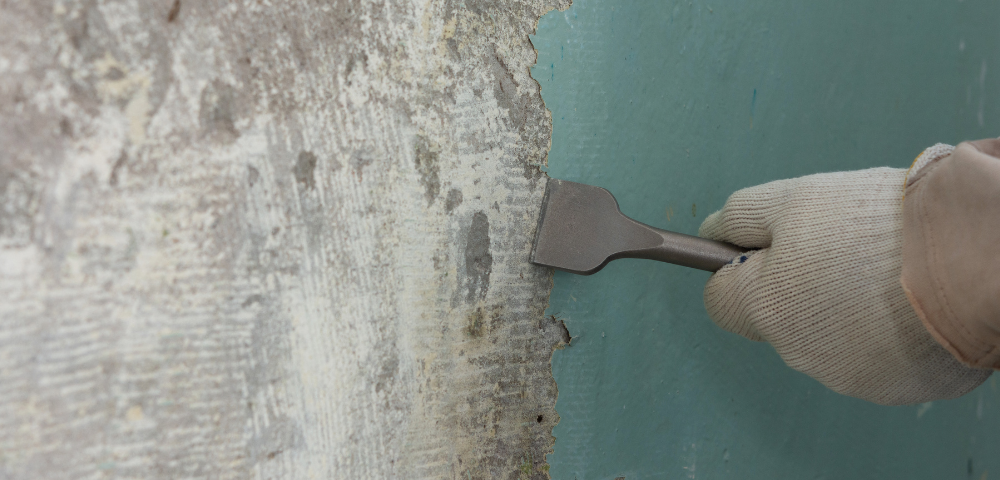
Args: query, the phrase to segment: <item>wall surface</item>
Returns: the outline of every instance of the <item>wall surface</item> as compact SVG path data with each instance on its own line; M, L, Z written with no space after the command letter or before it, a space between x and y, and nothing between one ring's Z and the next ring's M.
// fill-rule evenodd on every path
M550 120L528 68L536 61L528 36L546 10L568 7L568 0L367 1L0 0L0 368L0 479L92 478L546 478L545 454L551 450L556 390L549 367L552 349L568 338L560 323L544 315L551 274L526 263L545 178L540 172L550 140Z
M772 180L825 171L882 166L906 167L927 145L1000 135L1000 3L985 0L804 2L788 0L668 1L577 0L569 10L547 14L532 40L540 55L533 73L554 116L549 175L603 186L615 193L624 212L647 223L689 234L736 189ZM704 313L701 290L709 274L651 262L622 259L590 278L557 273L549 312L565 320L573 341L554 355L553 369L559 388L555 451L548 459L555 479L777 479L1000 478L1000 386L996 377L962 399L889 409L840 396L784 365L769 346L752 343L715 327Z

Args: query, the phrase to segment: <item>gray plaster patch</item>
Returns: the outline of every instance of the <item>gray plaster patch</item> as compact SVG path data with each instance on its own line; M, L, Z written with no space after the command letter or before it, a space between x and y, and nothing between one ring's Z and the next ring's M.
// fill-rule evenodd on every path
M563 328L544 314L551 276L527 262L545 180L541 173L551 132L549 118L528 69L536 60L528 36L547 9L568 7L565 0L340 2L311 5L279 2L72 0L63 2L0 2L0 221L0 432L0 477L16 479L53 478L547 478L544 456L552 450L556 391L549 366L553 347L563 344Z
M213 136L217 140L223 143L231 143L240 135L235 126L235 93L232 87L220 82L212 82L203 89L200 101L199 118L204 134Z

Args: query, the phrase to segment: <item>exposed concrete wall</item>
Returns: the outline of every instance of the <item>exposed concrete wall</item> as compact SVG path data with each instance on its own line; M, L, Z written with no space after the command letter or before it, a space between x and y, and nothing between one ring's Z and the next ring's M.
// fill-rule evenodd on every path
M94 0L70 1L0 0L0 235L0 478L546 478L545 454L551 449L556 390L549 366L551 350L567 337L561 325L543 315L550 284L549 274L526 263L545 179L537 167L546 159L551 124L529 70L536 57L527 37L544 11L568 6L568 0L326 2Z

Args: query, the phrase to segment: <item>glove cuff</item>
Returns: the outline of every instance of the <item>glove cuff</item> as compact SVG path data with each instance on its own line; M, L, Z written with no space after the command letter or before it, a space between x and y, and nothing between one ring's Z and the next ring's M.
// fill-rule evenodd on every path
M904 185L904 189L908 187L918 180L920 176L927 173L930 169L924 169L929 165L951 155L955 149L955 147L947 144L939 143L924 150L913 162L907 173Z
M943 154L947 149L940 146L931 147L919 157L909 172L903 205L903 264L901 280L909 301L931 335L960 361L974 367L1000 369L1000 289L1000 257L995 253L1000 241L1000 223L993 221L1000 204L1000 139L959 144L950 154Z

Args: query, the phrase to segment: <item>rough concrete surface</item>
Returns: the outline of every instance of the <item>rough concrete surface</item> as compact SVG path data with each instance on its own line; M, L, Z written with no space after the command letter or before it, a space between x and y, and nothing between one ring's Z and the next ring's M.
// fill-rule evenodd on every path
M569 0L364 1L0 0L0 236L0 478L548 478L544 455L551 450L556 390L549 367L552 348L568 338L561 324L543 315L551 280L548 273L527 263L545 176L539 172L549 145L551 123L529 69L536 57L528 38L544 11L568 7Z

